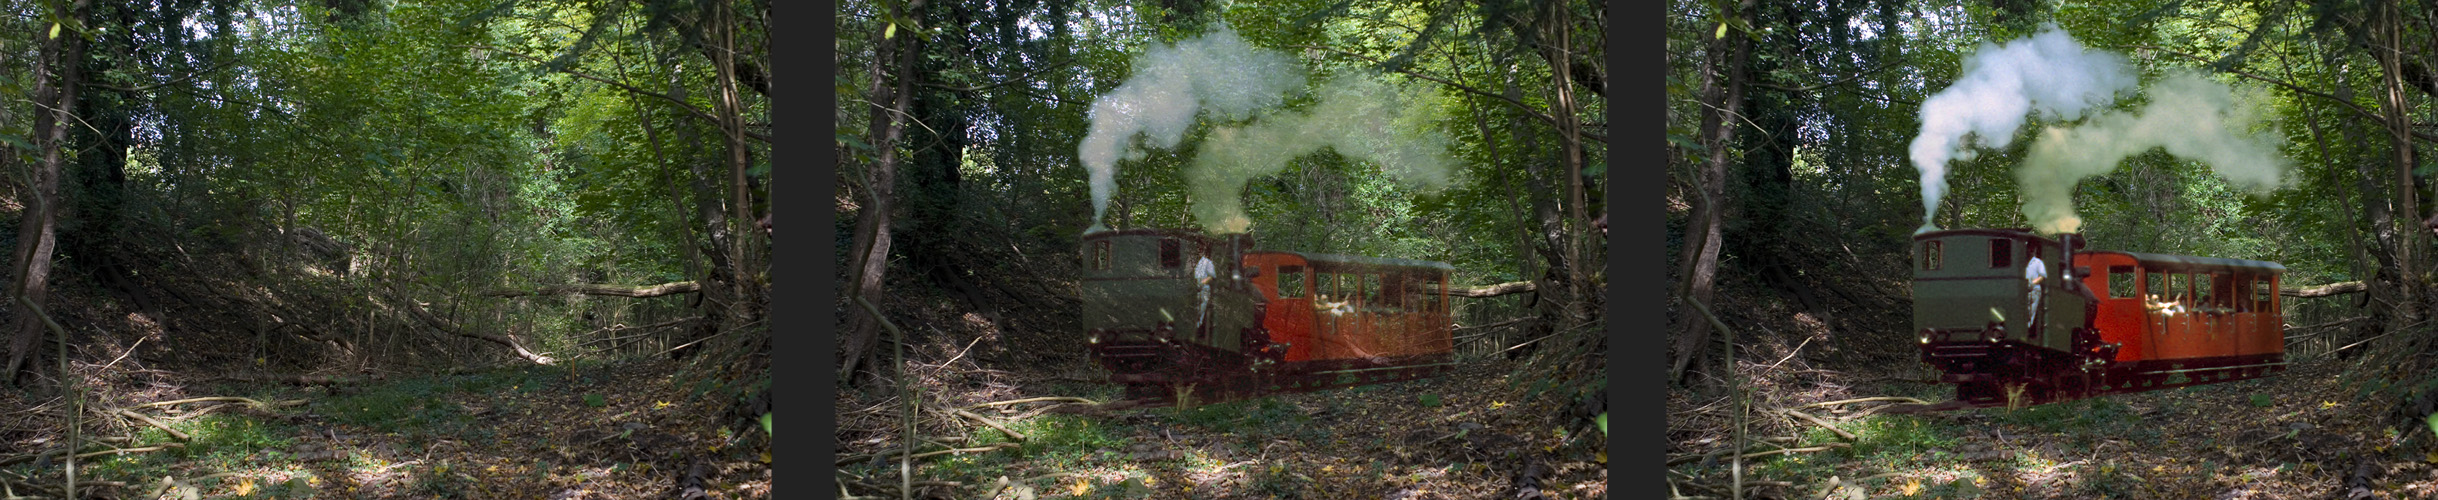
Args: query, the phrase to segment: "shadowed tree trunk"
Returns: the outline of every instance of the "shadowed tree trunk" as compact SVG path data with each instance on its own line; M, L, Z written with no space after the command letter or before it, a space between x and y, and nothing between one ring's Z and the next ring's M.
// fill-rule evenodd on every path
M1706 304L1711 299L1721 243L1721 215L1726 206L1724 188L1726 167L1730 159L1729 148L1737 132L1736 107L1743 101L1744 71L1750 48L1749 40L1739 29L1724 30L1725 36L1713 38L1704 60L1703 85L1704 116L1702 122L1702 143L1708 156L1695 187L1700 194L1693 202L1693 219L1685 244L1691 247L1681 253L1683 286L1676 295L1682 299ZM1671 365L1670 380L1678 380L1699 356L1710 329L1705 319L1691 312L1689 305L1679 313L1674 347L1675 357ZM1758 0L1745 0L1737 8L1736 17L1749 20L1749 12Z
M28 298L34 306L16 303L9 363L4 373L10 381L29 360L39 363L40 357L35 350L44 328L33 309L45 303L55 247L56 220L63 203L58 191L67 127L80 83L84 44L81 34L63 29L59 36L44 39L40 52L43 59L37 67L35 101L43 106L37 112L34 129L43 158L33 171L32 191L21 217L20 233L13 261L18 279L11 285L11 296ZM87 14L89 2L80 0L72 6L54 7L66 9L58 15L81 25Z
M870 199L859 211L853 248L849 255L854 262L849 275L849 300L858 297L879 304L890 247L891 213L894 203L895 168L898 161L896 141L903 135L919 47L913 36L887 36L888 30L877 30L874 35L875 54L870 69L870 137L878 138L872 144L878 156L865 172L864 185ZM851 380L858 365L871 354L870 349L877 340L878 322L861 308L849 308L849 321L839 376L841 381ZM902 8L891 8L895 17L903 20L908 12L919 12L925 0L914 0ZM888 77L892 73L898 76L893 83Z

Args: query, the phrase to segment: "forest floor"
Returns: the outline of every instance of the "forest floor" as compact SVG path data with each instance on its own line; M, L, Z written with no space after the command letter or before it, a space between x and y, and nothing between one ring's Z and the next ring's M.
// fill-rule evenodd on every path
M1755 383L1747 452L1789 450L1746 460L1743 481L1746 498L2105 498L2212 499L2329 498L2438 498L2438 455L2424 433L2413 439L2421 422L2392 417L2393 405L2335 361L2298 361L2289 371L2261 379L2103 397L2013 410L1995 408L1899 415L1876 414L1873 407L1889 401L1819 404L1866 397L1908 397L1937 402L1953 399L1951 387L1916 381L1930 378L1929 369L1888 362L1882 370L1771 369L1748 361L1744 371ZM1727 498L1732 477L1725 456L1734 404L1722 395L1695 396L1680 390L1670 392L1669 484L1678 498ZM1817 423L1784 411L1795 410L1819 419Z
M770 498L768 430L753 424L734 426L719 417L727 401L706 383L686 381L673 361L609 363L575 361L558 367L528 366L385 380L321 381L311 384L222 382L99 384L87 408L92 452L76 464L79 493L89 498L156 498L163 494L189 493L211 498L544 498L549 499L678 498L694 487L706 498ZM57 434L20 433L32 437L0 445L8 450L54 450L50 456L0 454L0 478L13 494L58 495L63 470L56 457ZM29 401L14 391L0 395L0 407L16 408L0 424L12 428L47 427L55 433L70 406L63 398ZM231 395L252 401L216 400L146 406L145 403Z
M1005 335L1001 321L901 302L897 310L913 309L907 329L956 333L908 342L909 385L920 390L919 429L909 478L902 478L896 452L904 447L904 400L887 378L840 391L835 401L841 497L897 498L900 481L912 482L916 498L1359 498L1396 500L1510 498L1526 485L1548 499L1607 498L1604 433L1572 402L1563 383L1605 378L1604 373L1527 376L1521 361L1471 360L1453 372L1436 378L1178 408L1068 412L1086 406L1075 399L989 405L1034 398L1080 398L1098 404L1119 399L1119 386L1098 381L1102 376L1073 344L1053 335Z

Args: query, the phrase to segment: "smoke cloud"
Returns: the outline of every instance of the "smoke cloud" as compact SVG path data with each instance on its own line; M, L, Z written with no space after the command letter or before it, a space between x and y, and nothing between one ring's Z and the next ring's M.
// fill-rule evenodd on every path
M1088 135L1078 146L1078 157L1088 170L1094 209L1092 232L1104 229L1100 221L1115 190L1115 166L1119 158L1136 159L1143 155L1133 142L1139 133L1149 147L1164 149L1176 147L1201 110L1206 108L1229 120L1241 120L1280 103L1287 91L1303 87L1305 81L1301 67L1286 54L1252 47L1226 26L1221 25L1211 33L1171 45L1155 44L1134 61L1135 74L1113 91L1096 99L1090 112L1092 124Z
M2112 102L2119 93L2130 89L2138 82L2126 60L2109 52L2088 50L2052 24L2036 35L2000 45L1985 43L1964 63L1964 74L1950 86L1927 99L1921 107L1922 129L1910 146L1910 156L1921 175L1925 213L1922 231L1935 230L1931 221L1947 188L1946 173L1949 160L1970 160L1975 154L1968 146L2006 147L2029 114L2037 111L2065 120L2078 119L2087 108Z
M2150 102L2136 111L2100 114L2076 127L2049 127L2040 134L2016 172L2024 204L2021 211L2043 233L2076 232L2082 222L2073 208L2072 189L2081 179L2108 173L2125 158L2158 147L2180 158L2204 162L2236 186L2260 192L2282 187L2289 164L2278 151L2283 137L2261 128L2262 114L2233 88L2189 71L2178 71L2149 86Z
M1433 125L1443 111L1421 90L1390 85L1371 75L1346 74L1333 78L1318 92L1319 102L1299 112L1274 112L1244 126L1215 128L1203 141L1187 174L1193 195L1192 213L1209 231L1220 233L1245 233L1251 225L1242 208L1240 190L1249 180L1283 170L1289 161L1328 147L1351 159L1375 163L1388 175L1410 186L1436 190L1451 183L1452 161L1445 155L1450 140Z

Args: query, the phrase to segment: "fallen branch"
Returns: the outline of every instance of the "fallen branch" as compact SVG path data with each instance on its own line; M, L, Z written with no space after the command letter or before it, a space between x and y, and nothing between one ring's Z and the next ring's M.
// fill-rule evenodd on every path
M554 285L531 289L511 290L495 290L486 292L482 295L493 297L507 297L574 294L613 296L636 298L647 298L701 291L701 285L695 281L682 281L655 285L637 286L628 286L597 284Z
M187 433L179 430L143 414L127 409L116 409L114 413L130 417L164 431L177 441L191 441L191 436Z
M1018 443L1002 442L983 447L947 449L908 455L904 458L911 460L952 453L972 453L993 451L1021 447ZM894 452L882 452L873 454L852 456L838 459L833 464L837 466L843 466L861 461L877 459L886 459L899 454Z
M404 309L412 316L437 330L455 335L483 340L503 345L510 348L520 357L539 365L553 365L556 359L529 351L516 340L513 334L492 334L465 330L431 313L421 304L412 300L397 300L405 305Z
M2290 331L2297 330L2304 330L2320 328L2339 325L2368 319L2368 317L2363 317L2357 316L2319 324L2299 327L2289 327L2286 329Z
M284 374L230 374L211 377L206 381L230 381L256 383L268 383L273 382L297 385L311 385L354 384L362 381L354 378L324 375Z
M1905 397L1881 396L1812 403L1797 408L1823 407L1846 404L1879 401L1888 401L1927 405L1929 402L1914 398Z
M308 401L301 399L277 401L269 403L249 398L228 396L211 396L137 404L129 407L130 409L204 402L238 402L245 403L259 407L283 406L294 406L304 404Z
M991 419L964 409L954 409L951 413L974 420L984 425L1000 431L1012 441L1021 442L1028 440L1026 436L1003 425Z
M2368 290L2367 283L2360 281L2349 281L2315 287L2282 289L2279 293L2284 296L2308 298L2329 296L2343 294L2364 292Z
M1783 454L1803 453L1824 451L1851 446L1845 443L1829 443L1819 446L1800 448L1785 448L1759 451L1742 454L1739 458L1748 459ZM1669 460L1666 466L1673 466L1691 462L1713 456L1713 454L1701 454L1681 457Z
M969 406L965 409L971 409L1016 404L1051 401L1061 401L1097 405L1103 403L1089 399L1074 397L1036 397L1022 399L985 403Z
M1843 430L1828 422L1820 418L1798 410L1789 409L1783 411L1788 415L1796 417L1810 422L1831 431L1839 436L1843 439L1850 442L1858 440L1857 436L1848 431Z
M1518 281L1480 287L1466 288L1448 288L1444 290L1451 297L1478 298L1486 298L1526 292L1536 291L1536 285L1530 281ZM1425 292L1437 291L1424 288Z

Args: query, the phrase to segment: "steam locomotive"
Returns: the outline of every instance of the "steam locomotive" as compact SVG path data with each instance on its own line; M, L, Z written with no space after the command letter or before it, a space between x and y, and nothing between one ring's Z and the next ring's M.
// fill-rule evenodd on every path
M1094 232L1082 237L1081 317L1094 361L1111 372L1110 381L1126 385L1127 398L1151 405L1192 405L1283 392L1299 392L1416 379L1440 374L1451 368L1452 334L1445 284L1454 267L1440 262L1252 249L1253 240L1246 234L1212 235L1186 230L1134 229ZM1206 258L1213 273L1206 289L1195 271Z
M2085 251L2079 235L2068 233L2049 240L2025 229L1961 229L1927 232L1914 236L1914 318L1922 360L1943 372L1941 382L1956 384L1958 405L2018 407L2097 396L2257 378L2286 369L2279 286L2284 267L2276 262L2113 251ZM2035 255L2046 278L2036 293L2028 284L2027 267Z

